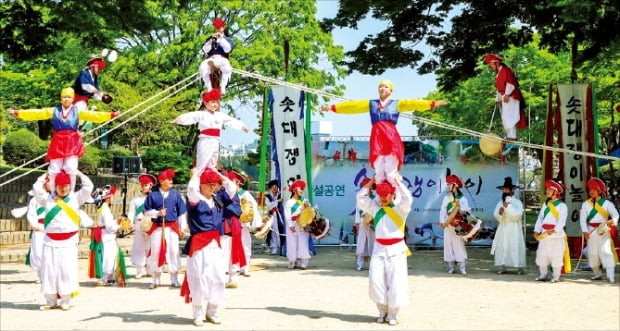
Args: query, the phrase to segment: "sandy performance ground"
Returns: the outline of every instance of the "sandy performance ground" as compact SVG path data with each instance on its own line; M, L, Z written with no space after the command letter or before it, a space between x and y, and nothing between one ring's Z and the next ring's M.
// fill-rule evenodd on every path
M319 247L317 256L313 257L308 270L288 270L285 258L255 253L252 264L259 267L247 278L241 276L238 288L226 290L226 301L219 311L221 325L206 323L201 327L192 326L191 306L184 303L178 289L170 288L168 274L162 276L162 286L154 290L147 289L151 278L131 279L127 287L95 287L86 277L86 260L80 260L81 287L79 296L73 300L74 308L69 311L38 311L44 301L34 274L27 266L20 264L0 264L0 330L57 330L64 329L113 330L175 330L184 329L239 330L244 329L267 330L375 330L390 329L427 330L620 330L620 286L603 281L590 282L591 272L580 271L563 277L560 283L535 282L537 268L533 264L533 252L528 252L528 267L524 275L510 274L496 275L488 248L471 248L467 276L446 274L441 250L415 251L409 262L410 305L402 309L398 317L399 325L376 324L376 308L368 297L368 271L354 271L354 251L335 247ZM129 267L129 272L135 275L135 268Z

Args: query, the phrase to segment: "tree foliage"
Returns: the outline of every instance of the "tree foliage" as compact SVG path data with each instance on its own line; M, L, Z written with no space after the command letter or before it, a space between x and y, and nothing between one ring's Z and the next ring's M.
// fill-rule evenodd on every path
M510 46L521 47L532 41L535 33L540 35L539 47L553 54L570 51L574 68L594 59L620 39L620 2L612 0L593 0L571 1L561 0L539 1L436 0L432 1L350 0L341 0L337 17L324 20L324 27L328 30L335 26L357 28L357 22L369 15L376 19L387 22L385 29L363 39L355 50L348 52L347 64L350 69L369 74L381 74L387 69L408 66L417 69L420 74L430 73L440 69L439 84L445 91L455 88L459 82L478 74L477 69L483 55L488 52L501 53L508 50ZM427 43L433 49L432 54L426 54L417 46Z
M148 8L148 1L141 0L82 1L78 0L15 0L0 2L0 52L6 55L14 61L21 61L35 59L50 53L64 46L62 36L69 34L79 39L85 48L113 47L118 36L130 34L134 31L147 31L157 28L159 21L158 17L150 15Z

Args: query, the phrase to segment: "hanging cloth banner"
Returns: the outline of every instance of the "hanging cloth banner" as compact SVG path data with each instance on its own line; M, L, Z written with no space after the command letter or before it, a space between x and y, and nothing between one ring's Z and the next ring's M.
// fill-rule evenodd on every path
M549 108L549 113L547 117L547 130L545 145L550 146L556 145L561 148L565 148L576 151L597 152L595 137L598 137L595 112L593 108L593 99L591 86L587 84L558 84L555 100L550 89ZM566 203L568 208L568 217L566 223L566 230L571 256L578 257L581 253L581 230L579 222L579 216L581 205L587 198L586 181L592 176L597 176L596 159L575 154L565 153L558 154L559 162L559 172L557 177L561 179L566 187L563 199ZM546 150L545 155L545 180L553 177L552 153ZM557 132L557 141L553 140L554 132Z
M308 184L306 166L305 119L305 97L304 92L293 88L278 86L270 88L269 101L270 110L272 114L275 143L282 189L286 189L289 183L300 178ZM308 190L303 191L307 197Z

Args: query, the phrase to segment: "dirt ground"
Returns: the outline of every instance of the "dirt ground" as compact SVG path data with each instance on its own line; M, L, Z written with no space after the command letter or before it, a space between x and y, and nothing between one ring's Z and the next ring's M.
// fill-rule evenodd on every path
M308 270L288 270L286 258L256 253L252 261L255 269L248 278L241 277L238 289L226 290L225 304L219 309L220 325L206 324L200 328L192 325L191 306L183 302L178 289L168 288L169 278L165 273L162 278L163 286L153 290L148 289L150 278L132 279L126 288L96 286L86 278L86 260L80 259L81 288L79 296L73 300L74 308L69 311L38 311L39 306L45 302L31 270L23 264L0 264L0 330L50 330L73 329L104 330L178 330L182 329L261 330L369 330L392 329L425 330L620 330L620 286L603 281L590 282L591 272L581 270L569 275L564 275L560 283L534 282L537 269L533 263L534 253L528 251L528 267L524 275L510 274L496 275L488 248L469 248L468 276L446 274L441 250L417 250L409 260L410 304L399 312L397 326L376 323L376 308L368 297L368 272L354 270L355 254L347 248L319 247L317 256L313 257ZM135 274L135 269L129 266L129 274ZM620 277L616 267L616 280Z

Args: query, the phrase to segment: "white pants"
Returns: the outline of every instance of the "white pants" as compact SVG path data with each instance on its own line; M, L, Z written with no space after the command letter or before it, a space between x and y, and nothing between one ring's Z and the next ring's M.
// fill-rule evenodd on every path
M360 223L358 226L358 234L356 246L357 264L358 268L362 268L364 263L364 257L368 257L372 255L375 239L375 235L373 230L367 225Z
M107 281L108 280L114 280L114 273L116 265L116 261L118 253L118 248L117 244L115 240L111 240L109 241L102 241L103 246L102 253L102 272L103 274L102 279Z
M276 253L281 246L282 245L281 243L279 230L278 225L278 217L276 213L275 211L271 217L272 217L271 233L269 234L270 238L269 245L272 250L272 252Z
M605 231L604 235L599 235L596 230L590 233L588 241L588 261L589 265L593 268L597 268L601 265L606 268L614 267L615 263L612 250L611 239L609 231Z
M378 249L378 252L374 253L371 259L369 269L369 298L378 305L386 305L388 310L393 309L397 309L408 304L409 298L406 252L404 251L395 255L389 256L385 250Z
M502 100L501 107L501 112L502 124L506 133L506 138L516 139L517 135L516 124L518 123L520 116L520 105L519 101L509 97L509 101L505 104Z
M233 264L231 259L232 241L232 236L226 235L222 235L220 238L220 243L222 248L223 256L225 262L225 266L229 269L227 270L229 277L228 283L232 283L236 281L238 274L240 270L240 265L237 263Z
M381 155L377 157L373 165L372 165L375 171L375 179L376 183L381 183L386 180L395 187L396 183L394 179L397 174L398 176L398 165L399 167L398 159L395 155L389 154L391 155Z
M206 168L216 169L217 164L219 156L219 151L220 139L216 137L212 137L203 135L200 135L197 143L196 164L194 168L194 172L198 174L202 173Z
M78 240L76 234L71 239L57 241L53 240L46 236L44 240L42 258L41 281L41 291L45 296L49 305L56 305L56 295L61 296L61 302L58 304L69 304L71 294L77 292L79 288L78 265ZM51 303L52 298L55 298Z
M207 315L214 316L217 310L218 305L222 304L224 300L226 263L225 263L222 250L218 245L217 241L213 240L205 247L193 253L193 255L187 259L187 268L186 275L192 300L194 319L203 319L203 306L207 304Z
M450 225L444 228L444 261L449 262L465 262L467 259L467 254L464 241L461 237L456 234L453 226Z
M232 67L228 59L219 55L215 55L207 59L202 62L199 67L199 72L208 92L212 89L211 82L209 76L211 73L211 68L208 62L212 62L214 66L220 69L222 76L220 82L220 90L223 95L225 93L225 89L230 78L232 73Z
M241 236L243 249L246 260L246 265L242 268L241 269L242 272L247 272L249 271L251 255L252 255L252 235L248 226L246 225L242 225L242 234Z
M303 267L307 267L308 260L310 259L309 244L309 236L308 232L304 231L295 223L295 234L288 227L286 234L286 252L287 258L290 263L294 263L296 260L300 259Z
M42 256L43 252L43 244L45 235L45 231L33 231L32 236L30 240L30 253L29 260L31 269L35 271L37 274L39 281L41 280Z
M146 256L150 246L150 239L148 233L142 232L139 228L139 220L136 224L136 229L134 233L134 237L131 254L131 262L136 266L138 275L142 275L146 274L146 264L147 260Z
M179 238L177 233L166 228L165 232L166 246L167 249L165 254L166 258L166 262L168 265L168 270L171 276L171 282L177 280L176 275L181 266L181 262L179 250ZM162 227L158 227L151 235L150 248L151 246L151 254L147 262L150 274L153 275L153 283L159 282L159 277L164 268L159 266L158 265L158 258L161 246Z
M552 235L540 241L539 241L537 250L536 255L535 263L539 266L540 270L546 270L550 264L554 269L563 267L563 261L565 246L565 238L560 236L556 237ZM541 272L542 275L545 275L546 273Z
M71 191L73 192L75 188L76 182L76 176L78 168L79 158L76 156L70 156L70 157L54 159L50 160L48 168L50 188L55 189L55 176L62 171L70 175L71 181Z

